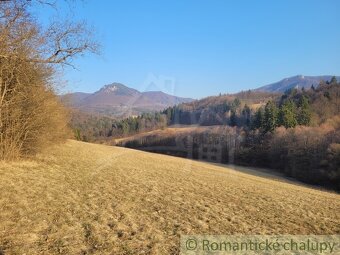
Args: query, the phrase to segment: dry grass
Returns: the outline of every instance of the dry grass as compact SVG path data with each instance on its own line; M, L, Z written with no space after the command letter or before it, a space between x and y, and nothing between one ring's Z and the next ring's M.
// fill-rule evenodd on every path
M68 141L65 145L54 148L38 157L38 160L13 163L0 163L0 254L59 254L178 254L179 234L233 234L237 233L258 234L284 233L297 234L325 234L340 233L340 195L317 190L293 184L239 172L220 166L173 157L131 150L122 148Z
M126 137L114 139L115 143L117 144L120 142L124 142L137 139L144 138L151 136L167 137L172 136L188 134L188 135L194 133L192 132L198 133L202 133L208 131L217 130L221 128L221 126L219 125L206 126L190 125L173 125L163 129L159 129L141 133Z
M262 103L255 103L250 105L250 108L253 110L258 110L260 107L265 106L266 103L264 102L260 102Z

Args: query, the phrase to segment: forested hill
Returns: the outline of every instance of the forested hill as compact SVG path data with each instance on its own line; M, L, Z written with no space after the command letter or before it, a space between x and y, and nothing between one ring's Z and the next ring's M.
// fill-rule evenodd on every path
M284 94L255 91L246 91L235 94L214 96L168 108L161 112L143 114L136 117L131 117L121 120L116 120L98 115L84 115L79 113L75 113L71 124L76 133L78 139L92 141L110 139L110 137L120 137L161 128L174 124L211 126L212 125L225 125L241 127L249 129L262 129L266 131L271 131L277 127L282 126L287 128L299 125L318 125L333 116L339 114L340 94L340 87L335 78L330 82L321 82L318 87L307 90L303 89L292 89L285 92ZM272 120L269 120L270 116L274 116Z
M321 81L330 82L333 76L329 75L317 76L311 76L297 75L295 76L283 79L280 81L260 87L260 88L256 89L257 91L278 92L282 92L282 93L290 89L297 88L302 89L302 88L306 89L310 89L312 86L317 87L318 85ZM340 77L335 77L339 80L340 80Z
M226 94L217 96L213 96L187 103L183 103L176 106L171 107L159 112L141 114L141 115L120 120L116 120L112 118L106 117L96 114L91 114L80 111L74 110L72 114L71 125L76 135L77 139L81 140L90 141L106 140L115 137L120 137L147 131L163 128L169 125L178 124L194 124L205 125L228 124L230 120L230 114L231 110L239 110L245 106L249 106L253 112L259 107L265 105L266 101L275 99L281 94L250 91L242 92L235 94Z
M229 94L209 97L189 103L182 104L165 109L162 113L166 115L169 125L178 124L192 125L195 124L206 126L215 125L237 125L235 117L238 115L244 115L246 121L247 115L250 119L250 114L270 100L275 100L281 95L277 93L259 92L249 90L249 91L242 92L235 94ZM238 125L243 125L244 123L239 122Z
M195 123L204 116L205 122L198 122L200 126L216 123L224 123L210 128L193 128L187 132L179 132L174 133L167 129L163 131L143 134L120 140L119 145L132 148L221 163L229 163L274 169L302 181L340 190L340 84L334 79L330 82L320 84L316 89L304 90L293 89L272 99L264 98L267 102L246 103L242 97L231 98L222 106L213 104L198 111L200 107L186 109L185 105L169 108L160 116L167 115L167 124L182 122ZM138 121L129 119L124 121L125 128L136 127L131 123L138 123ZM117 135L124 134L116 128Z
M273 131L276 127L283 126L287 128L299 125L318 125L324 122L328 119L340 113L340 87L335 77L329 82L321 82L318 87L307 90L303 89L292 89L288 90L283 94L277 94L255 91L248 91L235 94L215 97L210 97L205 99L168 108L162 113L167 116L168 124L185 124L214 125L223 125L236 126L251 129L263 128L266 131ZM271 123L272 127L268 127Z
M221 95L174 106L160 112L146 114L121 120L116 120L89 115L81 121L72 121L77 140L111 143L115 144L115 139L130 136L127 140L121 140L118 145L139 149L223 163L232 163L277 169L288 175L309 183L319 184L329 187L340 189L340 171L338 167L340 163L340 85L334 77L330 82L321 82L318 87L307 90L303 89L291 89L282 94L248 91L232 95ZM188 133L176 133L167 132L167 127L175 125L181 129L181 125L202 126L213 126L220 127L214 131L196 132L201 129L194 128ZM165 128L165 132L149 133L145 132ZM210 155L200 157L200 152L208 153ZM217 146L208 143L217 139ZM211 151L203 146L209 144Z

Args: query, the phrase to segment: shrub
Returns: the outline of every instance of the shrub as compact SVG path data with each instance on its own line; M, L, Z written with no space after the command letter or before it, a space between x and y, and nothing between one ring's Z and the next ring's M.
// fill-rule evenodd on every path
M13 1L0 1L0 123L0 159L11 159L33 154L43 149L47 145L64 139L66 135L67 114L55 94L54 80L57 66L70 64L69 60L76 55L85 51L94 49L94 45L88 41L84 28L81 24L62 24L54 22L43 32L28 10L34 1L14 0ZM36 1L43 4L45 1Z

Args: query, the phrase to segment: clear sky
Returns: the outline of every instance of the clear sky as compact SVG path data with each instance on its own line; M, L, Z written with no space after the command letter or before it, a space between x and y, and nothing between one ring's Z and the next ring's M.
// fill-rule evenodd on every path
M82 3L75 4L74 15L76 19L85 19L87 23L95 28L96 36L102 47L100 56L86 56L75 61L78 70L66 69L67 91L94 92L104 85L114 82L119 82L142 91L149 90L159 90L179 96L199 98L220 93L229 93L259 87L297 74L310 75L340 75L340 0L270 0L266 1L220 0L203 1L195 0L147 0L143 1L115 0L87 0ZM39 14L42 19L48 14Z

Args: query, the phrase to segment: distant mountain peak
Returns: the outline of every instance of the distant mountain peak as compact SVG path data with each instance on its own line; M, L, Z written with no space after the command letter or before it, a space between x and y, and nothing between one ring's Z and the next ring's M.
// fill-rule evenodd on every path
M105 85L101 90L107 93L110 93L115 91L119 89L117 85L112 85L112 84L110 85Z
M120 90L124 89L122 90L131 89L126 86L120 83L110 83L112 84L108 84L104 86L98 91L96 92L100 92L100 91L109 93L114 92L118 90Z
M307 89L311 88L311 86L317 87L319 84L321 80L326 81L330 81L333 76L331 75L315 76L311 76L297 75L287 78L283 79L280 81L267 85L261 87L255 90L258 90L256 91L277 92L284 92L290 89L295 88L303 88ZM337 79L340 77L336 77Z
M109 94L116 95L135 95L140 94L140 92L132 88L130 88L120 83L112 83L104 86L96 92L93 94L104 94L111 95Z
M156 91L140 92L136 89L130 88L120 83L115 82L104 86L93 94L73 93L69 96L71 102L69 103L72 107L89 112L95 112L112 115L113 116L127 116L132 114L136 115L147 112L159 111L168 107L181 103L194 101L192 100L194 99L177 97L172 95L167 94L161 91Z

